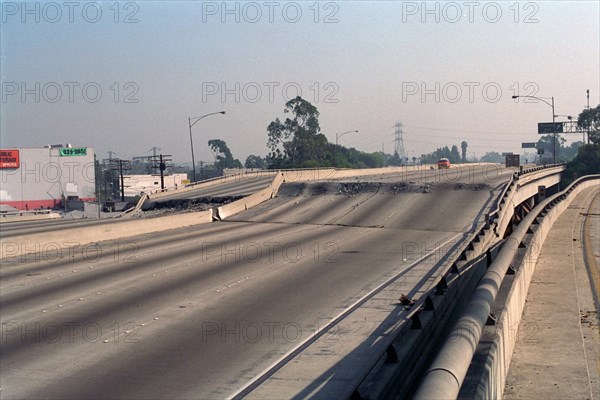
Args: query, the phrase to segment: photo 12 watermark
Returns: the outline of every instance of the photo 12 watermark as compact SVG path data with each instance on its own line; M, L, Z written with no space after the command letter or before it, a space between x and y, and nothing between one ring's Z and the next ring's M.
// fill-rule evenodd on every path
M289 23L294 24L302 22L307 22L328 24L339 23L339 17L340 3L329 1L323 2L319 1L315 2L286 2L272 1L256 2L224 1L220 2L201 2L202 12L202 23L245 23L249 24L266 23Z
M86 162L82 162L66 160L55 161L42 162L36 161L32 162L22 161L17 164L19 168L14 168L3 171L0 182L4 185L11 181L15 181L25 184L34 184L47 183L60 185L61 183L74 182L83 182L95 184L95 166L93 161Z
M529 82L523 83L515 82L506 87L495 81L479 82L475 81L461 82L449 81L451 82L427 82L423 81L419 82L414 81L410 82L404 81L401 86L402 103L407 103L469 103L471 104L480 102L491 103L499 103L503 98L512 98L515 96L535 96L540 90L539 85L534 82ZM536 102L530 97L526 97L527 102ZM509 93L508 97L505 94Z
M51 262L73 262L81 260L91 264L97 263L103 260L113 263L118 263L129 264L138 262L136 255L140 249L137 243L131 241L99 243L98 242L82 244L77 242L59 242L55 241L43 242L35 242L13 241L8 239L1 242L1 259L3 263L28 263Z
M331 264L339 262L338 256L340 252L338 244L334 242L329 242L321 243L316 241L312 243L288 242L264 242L251 241L247 242L206 242L200 243L199 252L201 262L218 261L224 263L228 262L243 263L277 263L294 264L301 261L310 261L321 264Z
M202 82L202 102L205 103L214 100L220 101L222 103L257 103L261 102L276 103L285 103L299 96L312 103L339 103L338 95L340 88L338 84L332 81L324 82L314 82L304 85L297 82L277 82L273 81L263 82L253 82Z
M2 345L9 345L12 343L42 344L87 342L88 343L136 343L140 340L135 336L140 332L141 324L133 322L126 322L124 323L116 321L109 324L104 324L97 322L85 322L63 321L59 322L47 321L34 321L24 322L10 321L2 324L0 328L0 337Z
M140 3L129 1L82 2L76 1L22 2L5 1L1 2L2 23L9 23L38 24L45 23L49 24L66 23L84 23L95 24L106 21L116 24L130 24L139 23Z
M506 21L516 23L525 23L530 24L539 22L538 15L540 8L538 2L485 2L471 1L459 2L423 1L419 2L411 1L403 1L402 5L401 18L403 23L447 23L451 24L464 23L476 23L481 22L494 24L502 21Z
M124 83L116 82L106 85L92 81L81 82L73 81L57 82L21 81L19 82L13 81L2 82L2 103L18 102L25 103L88 103L92 104L101 102L102 100L122 104L135 104L140 103L138 96L140 90L139 85L135 82L129 81Z

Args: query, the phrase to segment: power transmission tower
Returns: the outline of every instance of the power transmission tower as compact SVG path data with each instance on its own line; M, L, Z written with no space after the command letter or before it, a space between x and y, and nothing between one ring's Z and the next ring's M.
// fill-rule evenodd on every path
M156 152L161 150L161 148L159 148L155 146L156 147L153 147L149 150L147 151L152 151L153 153L153 159L156 159L158 153Z
M403 163L406 159L406 154L403 142L403 138L402 123L398 120L395 125L395 142L394 153L398 155L402 161Z

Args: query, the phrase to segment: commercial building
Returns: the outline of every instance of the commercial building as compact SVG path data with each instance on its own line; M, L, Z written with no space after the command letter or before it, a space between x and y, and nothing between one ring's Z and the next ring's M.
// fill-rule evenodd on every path
M66 200L95 201L95 178L94 149L89 147L73 147L68 143L66 146L57 145L38 148L22 148L0 149L0 204L4 204L23 210L64 207Z
M151 174L153 175L124 175L125 197L134 197L146 193L156 192L156 191L161 189L161 179L160 175ZM164 175L164 183L165 189L181 188L190 182L187 178L187 173L180 174Z

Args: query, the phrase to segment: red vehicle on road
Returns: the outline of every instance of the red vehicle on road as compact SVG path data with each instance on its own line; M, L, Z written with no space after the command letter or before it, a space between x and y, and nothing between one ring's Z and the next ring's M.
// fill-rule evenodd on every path
M449 159L445 158L441 158L437 163L437 168L440 169L449 169L451 165Z

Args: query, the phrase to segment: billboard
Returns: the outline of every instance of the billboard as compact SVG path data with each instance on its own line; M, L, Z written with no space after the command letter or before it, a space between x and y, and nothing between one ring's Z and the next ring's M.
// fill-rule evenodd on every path
M19 150L16 150L0 150L0 168L6 169L9 168L19 168Z

